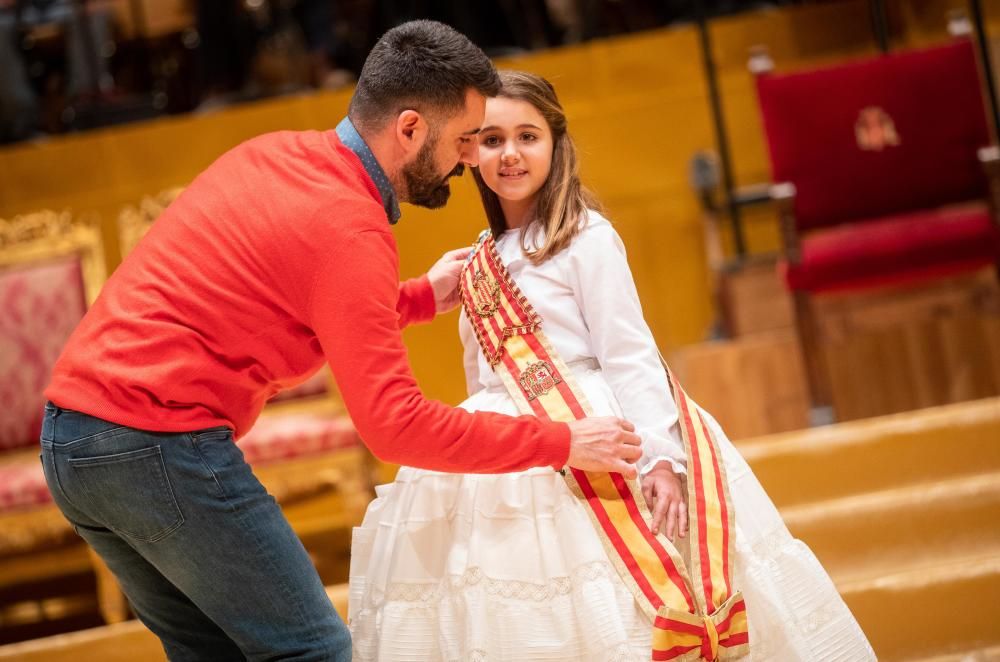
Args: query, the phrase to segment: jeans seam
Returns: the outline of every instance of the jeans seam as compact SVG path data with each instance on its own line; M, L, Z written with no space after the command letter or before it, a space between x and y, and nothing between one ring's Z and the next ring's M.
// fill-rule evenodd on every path
M149 456L161 455L160 446L156 445L130 451L99 456L79 458L70 457L67 461L69 465L74 467L81 466L85 467L98 466L103 466L109 464L115 464L123 461L143 459Z
M49 458L51 462L51 467L52 479L62 498L70 505L78 510L81 510L79 506L70 498L63 486L59 477L59 473L54 453L49 449ZM44 472L44 448L42 460ZM53 489L50 485L50 491Z
M182 526L186 520L177 500L173 487L169 479L166 466L160 446L156 444L157 456L162 471L160 475L160 482L161 486L169 497L171 502L178 517L177 522L173 525L155 536L146 539L136 538L138 540L149 543L155 543L161 541Z
M200 436L196 433L189 433L188 435L190 444L202 465L210 474L216 486L218 496L224 500L232 513L236 515L236 510L232 505L229 500L218 476L202 453L198 441Z
M233 505L220 480L202 453L197 442L197 434L191 434L192 445L201 462L211 474L220 492L220 496L226 503L230 511L236 518L242 530L250 535L253 540L258 553L264 557L272 572L272 579L280 576L280 564L276 562L272 554L265 552L266 547L261 544L261 539L256 528L245 526L243 516L238 508ZM295 606L299 618L303 623L308 621L306 612L296 594L283 578L280 583L282 592L285 593L287 599ZM314 625L311 629L311 637L313 642L322 642L322 638ZM273 497L268 493L267 494L273 501ZM283 512L280 517L284 518Z
M125 426L120 426L75 439L61 444L52 442L54 450L73 450L84 447L96 442L112 438L134 431L133 429Z

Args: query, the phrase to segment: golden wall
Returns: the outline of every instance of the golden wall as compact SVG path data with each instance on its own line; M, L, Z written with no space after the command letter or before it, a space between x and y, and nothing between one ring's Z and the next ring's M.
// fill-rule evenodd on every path
M585 180L601 197L624 240L649 322L664 351L703 339L713 319L700 208L688 182L688 161L694 152L714 147L713 128L696 27L686 25L500 61L498 65L535 71L550 78L560 94L581 153ZM179 117L14 146L0 151L0 216L41 208L66 208L96 212L102 216L110 266L118 261L115 219L122 206L137 202L143 195L188 182L225 150L254 135L280 129L329 129L344 115L350 91L286 97L207 114ZM713 21L711 31L738 185L767 181L768 167L751 78L745 67L750 46L766 43L779 69L789 69L875 52L866 0L856 0L758 12ZM397 230L404 276L419 274L443 251L471 241L485 224L470 177L454 186L453 202L442 212L407 208ZM405 332L415 370L428 395L455 403L465 395L454 312L430 325ZM894 47L918 45L945 38L945 13L966 6L964 0L903 0L888 3ZM773 250L778 242L772 215L763 209L745 219L751 249L757 251ZM991 33L1000 33L1000 1L984 2Z

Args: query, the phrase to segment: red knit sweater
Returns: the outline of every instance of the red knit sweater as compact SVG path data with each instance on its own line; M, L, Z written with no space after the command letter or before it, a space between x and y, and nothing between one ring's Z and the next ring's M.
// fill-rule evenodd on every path
M513 418L491 413L469 413L423 397L411 371L399 328L411 323L429 321L435 314L434 294L426 277L399 284L397 248L376 188L356 155L331 132L281 132L255 138L226 153L198 177L168 209L108 281L95 304L73 334L56 365L46 396L56 404L129 427L177 433L225 424L241 437L253 424L269 396L301 382L328 360L346 405L362 438L378 457L391 462L444 471L493 473L566 463L569 444L569 427L531 417Z

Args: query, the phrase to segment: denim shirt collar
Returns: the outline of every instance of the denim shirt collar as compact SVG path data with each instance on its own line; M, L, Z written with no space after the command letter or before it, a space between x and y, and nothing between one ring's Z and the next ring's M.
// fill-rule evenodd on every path
M370 148L358 132L349 118L345 117L336 128L336 132L340 141L360 158L367 173L373 181L382 199L384 208L390 224L394 224L399 220L401 213L396 193L384 171L377 161Z

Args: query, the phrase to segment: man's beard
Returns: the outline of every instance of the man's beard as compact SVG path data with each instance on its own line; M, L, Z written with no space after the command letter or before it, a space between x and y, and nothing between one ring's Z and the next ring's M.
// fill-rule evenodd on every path
M453 176L461 176L465 169L460 162L454 169L442 178L436 172L433 154L437 144L435 140L426 142L421 148L413 162L403 167L402 172L407 191L407 203L431 209L441 208L446 204L450 196L449 178Z

